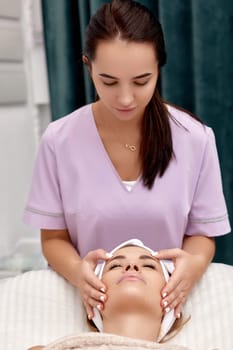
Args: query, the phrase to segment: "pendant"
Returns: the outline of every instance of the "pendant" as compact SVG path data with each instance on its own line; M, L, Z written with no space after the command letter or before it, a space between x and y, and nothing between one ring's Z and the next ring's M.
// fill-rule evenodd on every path
M136 150L136 146L135 145L125 144L125 147L129 149L130 151L135 152Z

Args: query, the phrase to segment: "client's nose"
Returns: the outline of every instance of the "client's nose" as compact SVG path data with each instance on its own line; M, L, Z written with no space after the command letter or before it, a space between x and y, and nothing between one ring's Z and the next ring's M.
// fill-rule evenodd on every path
M125 267L125 271L132 270L139 271L139 267L135 264L129 264Z

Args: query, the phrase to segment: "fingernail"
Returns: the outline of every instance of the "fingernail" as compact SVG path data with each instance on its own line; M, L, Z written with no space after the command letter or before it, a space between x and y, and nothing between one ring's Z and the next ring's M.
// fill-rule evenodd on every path
M109 258L113 257L112 256L112 253L106 253L106 257Z
M167 296L167 292L163 292L162 295L163 299L164 298Z
M168 304L168 301L163 301L162 303L165 308Z
M90 321L92 318L90 314L87 315L89 316L87 316Z
M155 252L152 252L152 256L157 256L159 253L157 251L153 251Z
M100 304L97 304L96 308L97 308L100 312L102 308Z
M167 313L170 311L170 307L166 307L165 310L166 314Z
M181 314L179 312L176 316L177 319L178 317L178 320L181 316Z
M101 286L100 291L104 293L106 292L106 289L103 287L102 288Z
M104 302L105 300L105 299L104 295L101 295L99 299L100 299L100 301Z

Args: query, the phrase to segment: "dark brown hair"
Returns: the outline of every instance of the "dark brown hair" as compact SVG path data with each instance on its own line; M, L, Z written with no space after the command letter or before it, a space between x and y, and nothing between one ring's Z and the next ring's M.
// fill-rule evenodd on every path
M99 42L104 40L106 41L115 39L117 37L127 41L140 43L150 43L154 46L156 57L158 61L158 67L161 68L166 62L166 54L163 33L160 23L150 11L144 6L132 0L115 0L102 6L91 19L86 31L86 42L84 54L91 63L95 58L96 50ZM142 178L145 186L151 189L154 183L156 176L162 176L166 170L173 155L173 151L172 138L168 111L156 87L150 102L146 107L141 127L141 133L142 139L140 147L140 157L142 165Z

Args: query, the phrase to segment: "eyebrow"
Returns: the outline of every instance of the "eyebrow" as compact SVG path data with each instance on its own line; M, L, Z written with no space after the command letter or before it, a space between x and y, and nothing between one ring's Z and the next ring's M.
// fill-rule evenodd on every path
M145 73L134 77L131 79L140 79L151 76L153 74L151 73L147 72L149 73ZM118 80L118 78L107 74L105 73L100 73L99 76L106 78Z

